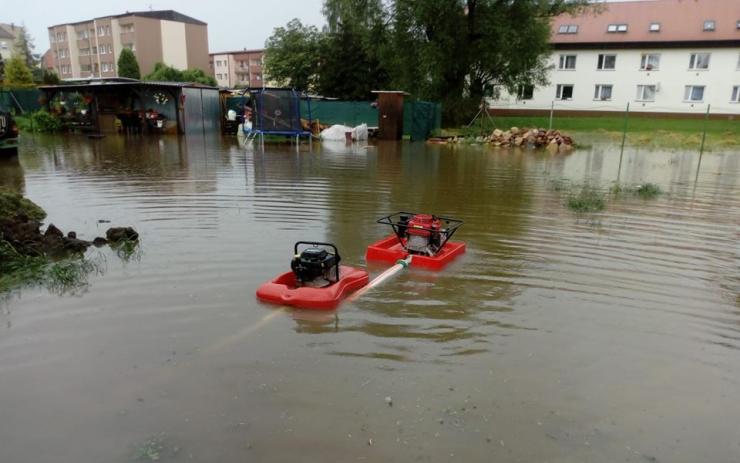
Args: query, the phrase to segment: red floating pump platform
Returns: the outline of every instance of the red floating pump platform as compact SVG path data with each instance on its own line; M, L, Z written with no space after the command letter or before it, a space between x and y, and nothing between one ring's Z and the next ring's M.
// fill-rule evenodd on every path
M366 271L348 266L339 265L340 257L337 248L333 244L314 242L297 242L294 247L295 256L291 262L292 271L281 274L272 280L261 285L256 292L258 299L266 302L306 309L329 310L336 308L345 297L368 284L369 276ZM299 246L305 247L299 254Z
M367 248L366 259L393 263L412 255L411 265L432 270L440 270L458 256L465 252L465 243L448 241L463 222L459 220L445 217L407 212L400 212L378 219L378 223L392 226L394 234L372 244Z

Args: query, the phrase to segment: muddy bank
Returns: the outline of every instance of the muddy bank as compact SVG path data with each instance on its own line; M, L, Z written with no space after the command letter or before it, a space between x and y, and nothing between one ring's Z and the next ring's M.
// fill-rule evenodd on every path
M51 223L42 231L42 221L46 216L46 212L36 204L16 193L0 190L0 269L2 276L0 283L0 291L4 290L19 284L41 280L43 273L42 268L49 264L55 264L66 259L84 263L83 253L91 246L100 247L106 245L117 246L121 243L136 243L139 235L132 227L113 227L108 229L105 237L97 237L91 241L79 239L75 231L64 232ZM76 257L81 259L67 259Z

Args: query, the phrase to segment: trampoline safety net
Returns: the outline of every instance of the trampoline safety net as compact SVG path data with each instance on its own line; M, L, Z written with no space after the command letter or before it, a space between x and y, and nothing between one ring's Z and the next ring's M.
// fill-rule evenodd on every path
M255 107L254 128L266 134L272 133L283 134L297 134L302 132L300 109L300 94L292 89L261 89L251 92Z

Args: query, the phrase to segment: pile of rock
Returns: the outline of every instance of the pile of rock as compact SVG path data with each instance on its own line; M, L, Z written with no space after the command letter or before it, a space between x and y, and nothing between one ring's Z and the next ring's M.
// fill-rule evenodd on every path
M90 245L101 246L108 244L113 244L123 241L134 241L138 239L138 234L132 227L114 227L107 230L105 238L99 236L92 241L78 239L75 232L71 231L65 235L59 228L51 224L42 233L40 221L32 219L22 212L12 217L0 217L0 238L7 242L20 254L35 256L46 255L59 257L69 253L83 253Z
M486 141L490 143L494 146L507 147L537 148L544 147L557 148L566 150L572 148L574 143L571 137L562 133L557 130L549 130L533 128L531 129L521 129L513 127L506 131L495 129L490 136L486 137Z

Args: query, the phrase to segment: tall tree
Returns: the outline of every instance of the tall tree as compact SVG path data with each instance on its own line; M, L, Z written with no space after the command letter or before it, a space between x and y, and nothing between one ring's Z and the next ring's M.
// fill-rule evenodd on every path
M321 46L321 36L317 28L313 26L305 26L297 19L293 19L284 27L275 28L272 35L267 39L264 59L265 73L280 85L290 87L304 91L313 91L317 88Z
M123 48L119 56L117 64L118 68L118 76L136 79L141 79L140 69L135 55L131 49L127 48Z
M323 41L324 45L321 50L321 62L320 75L318 81L318 90L322 95L347 99L366 100L372 98L371 91L384 88L388 81L388 75L375 57L368 51L363 41L362 32L353 26L340 23L335 33L328 33Z
M33 49L35 48L33 39L28 32L24 24L20 29L13 46L13 56L20 57L29 68L35 67L36 61L33 56Z
M395 0L392 4L393 39L391 48L386 53L387 63L396 85L419 96L443 101L448 121L464 116L478 105L487 87L501 85L513 90L522 83L541 84L546 83L551 18L562 13L574 12L587 6L588 0Z
M20 56L14 56L6 62L4 71L5 73L5 84L9 86L25 86L33 84L33 77L29 68Z
M267 73L281 84L303 89L318 89L327 96L358 97L369 87L389 86L395 89L408 91L420 98L442 101L447 123L457 123L467 118L476 110L487 90L500 85L511 90L522 84L542 84L546 83L551 19L560 13L574 12L592 5L586 0L324 0L323 10L328 26L321 34L315 28L302 25L296 18L284 28L277 28L267 42L265 60Z

